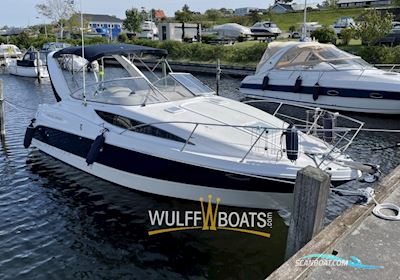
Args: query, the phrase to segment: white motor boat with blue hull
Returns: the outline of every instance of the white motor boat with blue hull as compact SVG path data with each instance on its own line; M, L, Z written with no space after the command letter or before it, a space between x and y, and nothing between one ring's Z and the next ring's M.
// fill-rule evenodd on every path
M252 106L218 96L210 89L190 74L173 72L152 82L131 62L147 55L159 56L164 64L167 51L134 45L99 45L85 47L85 57L88 64L98 61L104 71L101 77L95 72L85 73L85 87L77 87L83 74L64 70L60 65L65 55L80 55L82 50L76 46L48 54L48 67L58 103L40 105L35 118L27 130L24 143L27 148L31 143L40 150L77 168L101 178L132 189L177 198L196 200L209 194L221 197L221 204L237 206L273 209L290 208L294 181L298 170L308 165L317 166L331 173L333 184L340 184L359 177L361 172L343 164L351 160L339 146L328 144L310 133L319 127L296 128L283 121ZM124 68L106 67L103 57L112 58Z
M336 110L368 113L389 114L400 114L400 73L384 71L373 67L358 57L349 54L331 45L312 42L275 42L270 44L258 66L255 74L246 77L241 84L240 91L248 98L264 98L277 101L294 102L301 105L318 107Z

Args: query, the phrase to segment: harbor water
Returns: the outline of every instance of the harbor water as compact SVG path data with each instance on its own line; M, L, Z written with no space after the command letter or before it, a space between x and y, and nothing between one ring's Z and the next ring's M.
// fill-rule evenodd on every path
M1 144L0 167L0 279L195 279L263 279L283 262L287 231L287 227L283 218L287 213L274 213L270 238L225 231L189 231L148 236L149 224L148 210L173 210L200 209L200 203L157 196L130 190L99 179L80 171L42 153L34 148L24 149L22 144L25 130L40 103L55 103L50 82L4 75L0 75L4 83L6 135ZM348 151L354 160L380 165L384 175L400 163L400 150L392 148L372 152L372 148L392 146L400 141L400 134L361 132ZM354 196L341 196L332 193L329 199L326 219L327 223L361 198ZM366 127L375 128L400 129L400 122L397 117L348 114L366 123ZM221 80L221 94L231 98L239 99L240 95L237 89L240 84L240 79L225 77ZM340 188L351 189L366 187L366 183L350 182ZM197 76L210 86L215 88L215 78L208 76ZM239 212L243 209L233 209Z

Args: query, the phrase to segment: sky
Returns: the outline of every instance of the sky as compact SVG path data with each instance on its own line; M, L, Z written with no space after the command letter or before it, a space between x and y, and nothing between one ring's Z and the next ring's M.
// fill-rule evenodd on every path
M114 15L123 18L126 9L134 7L139 8L144 7L147 9L155 8L156 9L162 9L166 12L167 16L173 16L175 11L181 9L184 4L188 4L191 10L203 12L208 9L213 8L222 8L220 7L230 8L251 7L266 8L274 1L271 0L197 0L75 0L75 3L79 9L80 1L83 1L82 6L85 13L105 14ZM29 25L40 24L46 20L42 17L40 18L34 6L47 0L0 0L0 10L2 11L0 17L0 26L9 26L24 27Z

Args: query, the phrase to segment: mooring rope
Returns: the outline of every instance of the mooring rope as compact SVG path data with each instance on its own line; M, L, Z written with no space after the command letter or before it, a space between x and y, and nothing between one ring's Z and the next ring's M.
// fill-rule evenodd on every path
M400 207L392 203L380 203L375 199L375 195L374 191L375 190L370 187L365 188L367 189L348 190L338 189L336 188L331 190L336 193L340 193L341 195L354 196L364 196L367 200L366 204L368 204L371 200L377 205L373 208L372 213L377 217L387 220L396 221L400 221ZM391 215L385 214L381 211L384 210L392 210L395 214L396 215Z

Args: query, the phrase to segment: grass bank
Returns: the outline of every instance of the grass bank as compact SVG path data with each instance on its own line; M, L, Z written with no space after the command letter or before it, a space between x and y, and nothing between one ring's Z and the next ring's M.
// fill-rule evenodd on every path
M334 9L315 11L309 11L307 14L307 21L311 22L316 21L323 25L330 25L334 23L338 18L346 16L352 17L356 19L365 12L365 8L355 8L353 9ZM265 15L262 16L262 20L272 20L278 25L280 29L284 31L288 31L290 26L294 26L299 29L300 25L303 21L303 12L298 12L294 13L277 14ZM251 25L251 19L247 17L247 23L246 21L246 17L223 17L216 20L216 24L221 24L233 22L249 26Z

